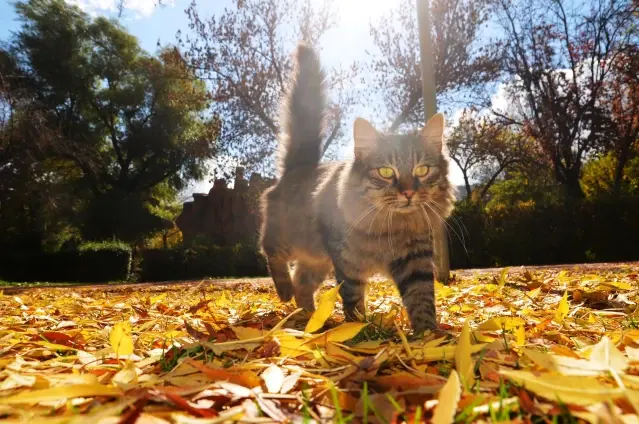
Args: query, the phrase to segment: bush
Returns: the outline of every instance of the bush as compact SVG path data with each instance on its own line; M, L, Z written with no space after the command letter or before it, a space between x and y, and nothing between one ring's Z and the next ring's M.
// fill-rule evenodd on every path
M455 234L451 235L450 255L452 268L463 268L517 265L534 265L607 261L636 260L639 256L639 221L636 216L639 205L639 197L628 197L620 200L604 199L585 201L569 206L561 204L537 204L533 202L518 202L512 205L501 205L491 208L482 208L476 205L460 204L449 220L450 226L465 228L464 244Z
M141 281L161 281L184 280L219 277L236 277L263 276L268 274L264 260L256 247L250 246L223 247L207 245L200 245L187 248L159 249L149 249L142 252Z
M126 244L115 242L113 243L94 243L83 245L78 249L55 252L51 253L38 251L22 251L0 252L0 279L11 281L87 282L104 282L128 280L131 269L131 248Z

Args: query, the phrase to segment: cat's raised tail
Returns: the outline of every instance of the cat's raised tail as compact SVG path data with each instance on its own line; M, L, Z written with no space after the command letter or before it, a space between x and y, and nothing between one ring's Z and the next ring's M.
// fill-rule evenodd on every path
M281 175L295 168L302 166L314 166L318 164L322 155L324 124L324 116L326 107L325 76L321 68L319 57L312 47L305 43L300 42L297 47L295 54L295 62L292 77L282 105L281 128L279 151L279 166Z

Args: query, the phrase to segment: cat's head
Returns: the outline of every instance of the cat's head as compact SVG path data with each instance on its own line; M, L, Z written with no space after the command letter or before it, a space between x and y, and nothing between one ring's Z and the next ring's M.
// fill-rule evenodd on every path
M366 119L356 118L354 125L355 159L351 170L359 176L360 192L370 205L388 207L399 213L410 213L424 209L436 210L438 215L446 215L450 208L450 187L447 176L448 172L447 163L442 154L444 123L444 116L440 113L432 117L420 131L408 134L385 134L378 131Z

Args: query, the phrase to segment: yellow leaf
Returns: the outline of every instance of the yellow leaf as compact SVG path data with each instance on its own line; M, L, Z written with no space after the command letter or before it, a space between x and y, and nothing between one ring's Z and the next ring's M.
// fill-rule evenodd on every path
M507 268L503 268L500 274L499 285L499 287L504 287L506 282L507 274L508 276L509 267L505 267Z
M525 324L523 319L514 317L496 317L488 320L479 325L477 330L482 331L501 331L502 329L507 330L523 326Z
M328 342L342 342L350 340L358 334L364 328L369 324L365 323L360 323L350 322L346 323L320 334L309 341L311 343L324 344Z
M457 346L443 346L441 347L434 347L436 348L425 347L420 351L414 351L416 358L424 362L434 362L438 361L447 360L452 361L455 356L457 350ZM471 345L471 355L480 351L486 344Z
M446 383L440 392L438 398L438 403L435 409L432 420L432 424L448 424L453 423L457 408L462 392L459 376L455 370L452 371Z
M627 283L621 282L611 281L609 282L605 282L600 285L616 288L622 290L627 290L625 291L631 290L635 287Z
M274 364L265 369L261 376L264 381L267 389L269 393L279 393L281 389L284 382L284 374L281 368Z
M500 373L510 379L522 385L527 389L539 396L549 400L555 401L559 400L564 403L587 406L595 403L607 401L624 395L623 389L611 387L602 384L597 377L585 376L568 376L556 374L547 374L537 375L527 371L503 370Z
M339 346L332 342L329 342L326 346L326 354L330 360L334 362L338 361L344 363L356 363L363 359L362 357L354 355L340 348Z
M525 343L525 338L526 340L525 334L525 330L524 326L520 326L515 332L515 344L518 346L523 346Z
M84 385L60 386L46 389L20 393L20 394L4 398L0 398L0 404L34 404L42 402L56 401L62 399L67 399L80 397L111 396L115 397L123 395L122 389L115 387L96 384Z
M556 323L561 324L569 312L569 304L567 298L567 291L565 291L565 292L559 303L558 308L557 308L554 320Z
M311 348L305 345L304 346L304 341L292 335L288 334L284 332L277 332L274 336L274 340L276 340L280 347L280 351L282 356L294 358L312 352Z
M130 384L136 384L138 375L135 365L132 361L127 361L123 369L116 373L113 377L112 382L123 388Z
M538 296L541 291L541 286L535 289L528 291L527 295L532 299L534 299Z
M236 326L231 328L239 340L242 340L258 338L264 336L264 332L261 330L249 327L244 327Z
M131 325L129 321L123 321L115 324L112 329L109 337L111 346L116 354L118 356L125 355L129 355L133 353L133 341L131 335Z
M619 351L615 345L609 340L607 336L603 336L599 343L592 347L590 358L590 362L600 365L605 369L611 368L620 373L622 373L628 366L628 360L621 351Z
M23 375L12 373L10 373L6 379L0 385L0 391L10 390L22 387L31 387L35 385L36 381L36 376Z
M305 328L305 332L312 333L320 329L333 312L341 284L340 284L324 293L320 298L318 307L312 315Z
M455 353L455 362L457 371L465 388L470 389L474 383L474 365L471 354L472 355L469 325L467 320L466 320L459 338L458 344Z
M245 349L250 352L255 349L261 345L264 339L262 336L261 338L241 340L226 342L217 343L205 342L199 342L204 346L212 350L215 354L219 356L226 352Z

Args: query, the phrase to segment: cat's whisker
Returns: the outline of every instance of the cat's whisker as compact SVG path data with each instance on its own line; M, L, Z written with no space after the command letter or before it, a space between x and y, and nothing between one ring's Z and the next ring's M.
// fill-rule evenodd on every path
M452 244L452 237L451 237L449 229L455 234L460 241L464 250L467 256L468 255L469 257L469 253L466 247L464 239L459 234L455 229L451 226L446 221L429 203L425 203L426 206L438 217L440 221L444 223L444 229L446 229L446 232L449 240Z
M391 251L391 256L393 257L395 256L394 252L394 248L392 240L393 231L392 228L392 222L393 210L391 207L389 210L388 238L390 251Z
M378 209L378 210L371 220L371 221L367 230L366 234L370 234L370 233L372 226L376 219L379 214L379 213L382 209L383 211L384 205L381 205Z
M449 216L459 229L461 233L461 238L458 234L458 237L466 253L468 253L466 237L470 240L470 236L466 227L458 218L451 214ZM439 208L440 210L445 212L447 210L442 205L436 202L432 202L431 204ZM449 227L454 230L450 224L446 221Z
M449 218L456 224L462 233L463 236L465 232L465 235L470 239L470 235L465 225L460 219L456 217L452 214L451 214L447 217ZM439 208L441 212L446 212L446 208L437 202L432 201L431 204L438 207ZM465 236L464 239L466 238Z
M422 204L419 205L423 213L422 216L424 217L429 229L431 236L433 232L433 230L432 225L429 217L427 213Z
M362 220L369 214L377 208L380 206L376 205L372 205L372 206L366 209L354 222L349 228L340 242L340 247L343 247L346 240L350 234L360 221Z

